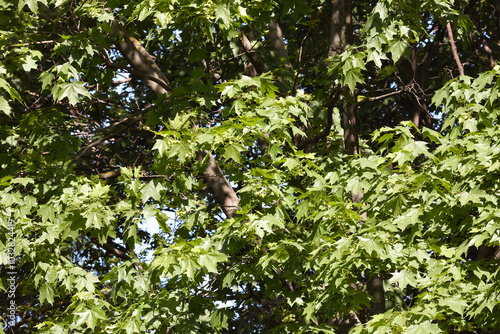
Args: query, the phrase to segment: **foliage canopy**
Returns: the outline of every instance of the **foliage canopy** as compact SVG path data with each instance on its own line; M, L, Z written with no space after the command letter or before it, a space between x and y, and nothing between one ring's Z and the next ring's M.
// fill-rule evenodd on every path
M493 56L500 52L500 5L486 0L455 1L447 0L282 1L116 0L0 0L0 227L2 318L2 333L493 333L500 331L500 126L500 67Z

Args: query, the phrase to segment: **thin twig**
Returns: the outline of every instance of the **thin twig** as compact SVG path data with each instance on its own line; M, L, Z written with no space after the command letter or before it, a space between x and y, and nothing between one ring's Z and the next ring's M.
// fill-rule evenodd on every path
M366 97L361 101L359 102L371 102L381 100L392 96L401 94L401 93L405 92L405 88L403 86L403 89L396 91L391 92L386 94L374 97Z
M55 41L53 40L47 40L43 41L38 41L21 44L18 44L10 45L10 47L19 47L19 46L23 47L27 47L31 45L35 45L50 44L55 43Z

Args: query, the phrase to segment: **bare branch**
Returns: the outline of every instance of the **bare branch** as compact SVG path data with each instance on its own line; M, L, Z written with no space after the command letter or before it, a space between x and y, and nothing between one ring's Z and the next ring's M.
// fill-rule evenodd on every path
M266 72L267 70L265 65L260 58L254 49L250 41L243 31L239 30L238 30L240 37L241 43L245 52L251 63L254 67L258 75Z
M488 44L487 40L484 36L481 41L483 48L487 55L491 69L495 67L495 62L492 51Z
M460 60L460 59L455 42L453 35L452 27L450 22L448 22L446 26L448 34L451 50L456 63L459 71L459 73L461 76L465 75L463 66Z
M219 167L214 157L206 151L199 151L195 154L197 155L197 160L201 162L208 156L208 164L204 176L204 180L207 184L209 192L212 193L216 201L221 207L228 218L234 217L238 209L239 201L238 197Z
M124 28L116 22L114 22L115 30L122 38L122 42L118 46L120 51L127 61L135 69L134 73L145 80L146 83L157 95L168 94L168 90L166 88L168 85L168 80L156 64L155 64L154 59L135 38L128 36Z
M121 250L117 247L119 245L112 245L108 242L109 243L102 244L99 242L97 238L89 237L90 241L96 245L104 249L107 253L111 255L116 256L126 261L131 260L131 259L127 254L125 251Z
M396 91L391 92L386 94L374 97L366 97L361 101L359 102L370 102L382 100L389 97L401 94L407 90L403 87L403 89Z

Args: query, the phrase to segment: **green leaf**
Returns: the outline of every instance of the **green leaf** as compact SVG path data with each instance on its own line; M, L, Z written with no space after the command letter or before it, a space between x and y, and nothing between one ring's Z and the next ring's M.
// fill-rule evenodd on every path
M221 92L222 97L223 96L227 96L229 98L233 98L238 91L235 86L231 84L228 84L221 87L224 87Z
M47 204L41 204L37 212L38 215L41 216L43 222L52 221L54 221L55 215L55 211L53 207Z
M373 256L380 256L384 251L384 250L383 246L371 238L369 238L358 236L358 238L360 242L359 247L364 250L369 254Z
M253 229L258 236L262 238L267 233L272 234L274 233L273 228L275 226L279 228L283 228L284 226L282 222L277 218L271 215L267 215L259 219L257 219L251 222L251 225Z
M42 83L42 90L44 90L47 86L51 86L55 75L50 72L44 72L40 75L40 79Z
M160 200L161 196L160 192L163 188L159 182L153 180L149 182L146 186L142 188L141 193L142 193L142 197L141 198L143 202L146 202L149 198L153 198L153 200L158 201Z
M408 44L404 41L399 40L394 42L390 43L387 51L391 53L391 57L394 63L396 63L405 52L408 48Z
M126 324L123 328L127 334L133 334L138 333L141 331L137 321L135 320L137 319L128 319L128 320Z
M378 2L373 10L373 12L379 14L379 16L383 22L386 18L387 18L388 14L387 8L383 2Z
M141 21L143 21L152 14L155 12L148 6L144 6L140 11L138 16L138 20Z
M361 73L359 68L354 68L346 73L345 76L344 80L344 84L348 86L351 91L354 91L358 83L364 83L364 78L362 74Z
M157 150L160 158L167 152L168 152L168 144L166 140L164 139L157 139L152 149L153 150Z
M91 309L87 310L83 312L78 312L72 313L77 316L78 316L78 320L77 318L76 323L77 326L81 326L84 324L88 326L91 330L95 330L95 327L102 321L100 320L104 320L108 319L104 311L98 307L94 307Z
M419 324L409 326L405 331L402 332L405 334L420 334L439 333L443 333L443 332L437 324L434 324L429 321L425 321Z
M167 225L167 223L170 219L167 214L161 212L157 212L156 217L156 219L159 225L165 234L166 233L171 233L171 229L169 225Z
M192 151L190 144L183 142L174 142L170 147L170 152L172 152L168 155L172 157L174 156L178 158L181 164L185 162L188 157L188 156Z
M424 139L427 138L433 142L435 143L439 143L440 142L442 137L443 137L440 133L434 130L430 129L426 127L423 127L422 130L422 135Z
M482 203L482 199L488 198L488 194L484 191L477 188L475 188L469 191L465 192L464 192L460 195L459 200L461 204L461 205L465 205L470 202L473 203Z
M14 179L10 182L12 183L15 184L20 184L24 186L25 186L29 184L35 184L35 182L33 178L27 177L25 178L20 178Z
M7 93L8 92L12 100L15 100L21 103L22 103L22 100L19 94L16 89L13 88L6 80L1 77L0 78L0 87L4 89Z
M211 145L214 142L215 136L206 133L197 137L197 142L201 144L202 144L206 143Z
M98 211L92 211L88 213L86 222L85 226L88 227L90 227L99 228L103 226L102 221L102 214Z
M11 115L12 109L8 102L4 97L0 96L0 110L6 114L7 115Z
M412 272L407 269L400 270L402 271L392 273L392 277L389 279L389 283L393 283L398 282L399 288L403 290L409 285L414 287L417 283L415 276Z
M23 69L27 72L29 72L34 69L37 69L38 65L37 66L36 61L30 54L25 60L24 64L22 65Z
M221 310L216 310L213 312L211 312L211 316L210 323L213 328L229 329L228 328L228 316Z
M69 79L79 80L79 75L78 71L70 62L66 62L66 63L56 66L57 73L60 75L64 75Z
M47 284L43 284L39 291L39 299L42 304L46 302L53 304L54 300L54 291L51 285Z
M145 277L141 276L139 276L135 278L134 283L134 289L139 293L143 293L149 291L148 282L148 281Z
M83 82L74 82L57 85L58 89L56 96L55 96L57 101L61 101L66 97L71 105L76 105L81 99L83 97L91 98L90 94L85 87Z
M210 253L206 254L201 254L198 259L198 262L201 266L206 268L208 272L218 273L217 265L218 263L225 262L228 258L225 254L221 253Z
M376 49L373 49L368 52L367 58L367 62L372 61L373 61L378 68L382 68L382 60L386 60L388 59L385 54L384 54L380 52Z
M467 301L461 299L455 298L451 298L443 300L441 304L449 307L452 311L456 312L462 316L464 315L465 310L468 306L468 305Z
M28 5L29 10L33 13L38 13L38 0L19 0L18 5L18 11L22 11L26 4ZM43 1L45 4L46 6L46 3L47 2Z
M419 209L412 208L404 213L405 214L401 215L394 220L394 224L402 231L404 231L408 226L412 226L418 222L419 214L420 216L421 212Z
M232 20L231 19L231 15L229 7L227 4L223 4L225 5L220 5L216 7L215 12L217 20L218 19L222 19L223 24L222 26L227 28L228 27L230 26Z
M241 152L245 150L245 147L238 143L234 143L226 146L224 153L224 157L228 160L232 158L235 162L240 163L242 158L242 154Z

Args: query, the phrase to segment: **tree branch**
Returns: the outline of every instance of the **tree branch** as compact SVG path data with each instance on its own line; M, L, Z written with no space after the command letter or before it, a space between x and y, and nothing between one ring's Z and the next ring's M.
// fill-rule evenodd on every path
M400 90L391 92L383 95L372 97L364 97L363 100L360 101L360 103L365 102L372 102L382 100L386 98L404 93L406 91L404 87Z
M305 148L309 145L316 144L320 140L326 138L330 132L331 128L333 124L333 110L335 103L338 99L340 95L341 89L337 88L331 95L331 97L327 105L327 122L325 127L323 131L322 131L317 135L311 138L307 138L303 140L298 143L297 148L301 150Z
M112 133L99 139L91 143L84 148L77 156L73 158L69 164L70 166L77 161L88 152L89 148L90 150L91 148L99 145L106 140L111 138L115 136L116 134L117 133Z
M488 44L487 38L483 36L481 42L483 46L483 50L486 52L489 62L490 67L493 68L495 67L495 62L492 51Z
M124 28L116 22L114 22L115 31L122 37L122 41L118 46L120 51L128 62L135 70L135 74L144 79L149 87L159 95L168 94L168 90L166 88L168 85L168 80L155 63L153 58L135 38L128 36Z
M227 217L230 218L234 217L239 205L239 199L218 165L213 156L206 151L198 151L196 154L197 160L201 162L208 156L208 164L203 176L208 188L208 191L213 194L216 201L221 207Z
M460 76L461 76L465 75L463 66L460 60L460 59L455 42L453 35L452 27L450 22L448 22L446 26L448 34L449 40L450 45L452 53L458 68Z
M117 246L119 245L112 245L108 242L109 243L102 244L96 239L98 238L90 237L89 236L89 240L96 245L104 249L107 253L111 255L116 256L126 261L131 260L130 256L125 252L126 251L120 250Z
M133 259L138 259L137 255L131 250L128 252L133 255L131 256L125 252L128 251L123 247L120 246L108 238L107 242L103 244L100 243L97 238L89 237L89 240L93 243L102 248L109 254L121 258L122 260L129 261ZM137 270L143 271L143 266L139 263L133 263ZM119 248L124 248L122 249Z
M284 57L287 60L285 64L286 68L292 68L291 62L287 59L288 54L285 42L284 43L283 33L280 26L278 22L272 19L269 24L269 35L271 43L278 57L281 61Z
M49 305L32 313L32 315L26 318L23 318L19 321L13 326L9 328L6 328L5 333L10 333L7 331L11 331L12 333L16 333L17 330L21 328L21 326L27 323L29 323L33 321L41 321L37 319L38 316L50 311L64 306L68 306L71 302L71 300L65 300L63 301L59 301L55 302L51 305Z
M158 67L154 62L149 54L136 39L128 36L122 26L115 22L114 24L116 32L123 38L123 42L119 46L121 52L135 71L140 74L144 73L145 82L157 95L168 94L167 86L168 81ZM213 194L216 201L221 207L228 218L233 217L238 208L239 199L236 193L227 180L221 170L213 156L206 151L199 151L196 153L198 161L203 161L208 155L208 165L204 174L205 181L208 185L209 191ZM246 38L245 43L245 49L249 46L250 42ZM252 56L257 56L253 52ZM247 37L240 32L245 38Z
M260 58L254 49L251 43L243 31L239 30L238 31L240 36L240 40L244 50L251 63L254 67L256 72L258 76L259 75L266 72L267 70L265 65Z
M126 117L121 120L114 123L104 130L109 131L109 134L91 143L84 148L77 156L73 158L69 165L71 165L74 163L87 153L91 148L99 145L105 141L113 137L122 130L118 130L110 131L110 129L112 130L118 126L134 118L143 114L149 110L147 107L134 113L128 117Z

